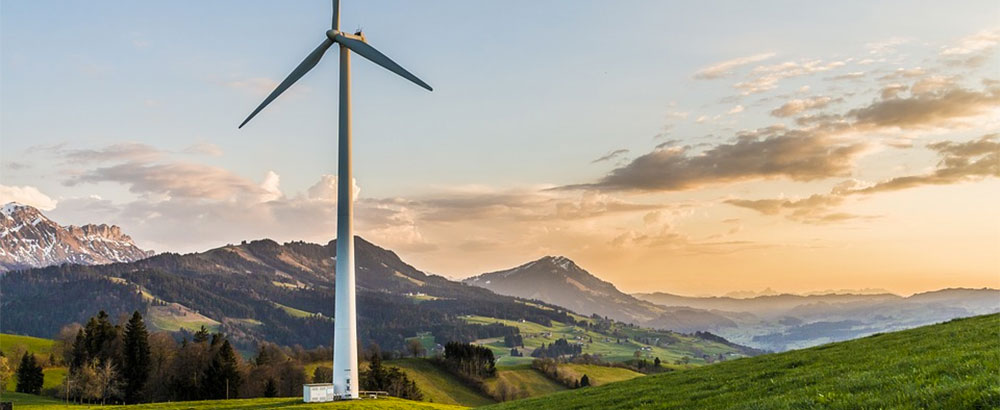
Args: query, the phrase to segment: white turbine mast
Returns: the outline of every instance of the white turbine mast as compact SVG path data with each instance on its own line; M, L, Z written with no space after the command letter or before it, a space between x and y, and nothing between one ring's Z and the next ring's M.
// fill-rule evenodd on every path
M335 43L340 46L340 77L338 179L336 272L335 287L336 297L333 366L333 394L340 398L358 398L358 355L356 313L352 186L351 143L350 60L350 51L432 92L431 87L370 45L362 34L350 34L339 31L339 0L333 0L332 26L323 42L303 60L249 116L239 125L241 129L265 107L313 68L320 60L326 51Z

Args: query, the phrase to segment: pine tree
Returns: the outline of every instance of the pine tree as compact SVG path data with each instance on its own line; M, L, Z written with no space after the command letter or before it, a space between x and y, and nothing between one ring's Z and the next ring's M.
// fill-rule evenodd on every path
M230 397L237 397L241 381L239 370L239 364L235 352L228 340L225 340L215 354L205 373L204 381L205 397L219 399Z
M44 379L44 374L42 368L38 365L34 354L25 352L23 355L17 371L17 380L16 391L21 393L40 394Z
M275 382L273 378L268 378L263 392L263 396L268 398L272 397L276 397L278 393L277 388Z
M124 365L123 374L125 381L125 398L128 403L138 402L141 398L141 394L149 375L150 363L150 350L147 330L139 312L135 311L125 328L124 335Z
M72 372L79 369L89 361L88 351L83 329L82 328L78 330L78 332L72 346L72 359L70 363L70 371Z
M654 367L660 367L661 363L661 361L659 357L656 357L654 361Z
M207 329L203 324L199 331L194 334L193 339L194 343L199 343L208 341L210 334Z

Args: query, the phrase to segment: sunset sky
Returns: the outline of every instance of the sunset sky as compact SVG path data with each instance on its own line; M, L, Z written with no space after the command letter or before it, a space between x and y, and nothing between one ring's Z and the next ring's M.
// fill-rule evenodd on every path
M680 4L644 1L343 1L341 23L345 31L362 27L369 42L434 87L431 94L362 59L352 60L357 232L424 271L457 278L511 267L545 255L563 255L626 292L657 291L695 295L770 288L780 291L879 288L903 294L947 287L1000 287L1000 8L995 1L921 2L721 2ZM142 247L159 251L194 252L254 238L326 242L335 236L337 57L334 50L315 69L241 131L235 127L323 39L330 22L330 1L97 2L3 1L0 6L0 200L34 205L61 224L115 223Z

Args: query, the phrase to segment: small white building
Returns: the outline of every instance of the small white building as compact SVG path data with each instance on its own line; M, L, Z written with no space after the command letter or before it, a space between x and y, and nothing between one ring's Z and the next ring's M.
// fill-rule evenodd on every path
M303 402L327 402L334 401L336 398L334 391L334 385L331 383L317 383L313 384L303 384Z

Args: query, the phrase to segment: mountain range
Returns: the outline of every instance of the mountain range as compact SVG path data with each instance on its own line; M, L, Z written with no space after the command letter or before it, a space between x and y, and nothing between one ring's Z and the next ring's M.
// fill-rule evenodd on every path
M63 226L51 220L34 207L11 202L0 207L0 272L12 270L69 263L89 265L136 261L150 256L154 253L139 248L128 235L124 234L118 226L102 224L89 224L81 226Z
M336 240L324 245L301 242L252 241L189 254L166 253L154 255L137 247L118 227L105 225L61 226L30 206L7 204L0 211L0 305L3 315L0 331L50 337L69 322L82 322L102 308L115 316L137 310L145 313L154 329L175 331L205 326L228 333L244 347L265 340L281 344L330 345L330 333L325 330L332 318ZM460 282L425 273L402 261L395 253L356 237L359 319L365 322L362 341L378 343L385 349L402 349L406 337L429 331L439 340L469 341L516 332L516 328L498 324L474 326L461 318L468 315L541 323L574 321L573 312L649 327L686 333L709 332L752 348L780 351L924 325L956 318L1000 311L1000 289L947 289L904 297L888 293L788 295L770 291L754 297L692 297L663 293L627 294L583 269L567 257L549 256L509 269L477 275Z
M1000 312L1000 289L944 289L905 297L885 292L841 293L795 295L779 293L769 289L762 292L744 294L751 297L692 297L663 293L626 294L607 281L601 280L565 257L548 256L507 270L486 273L466 279L464 283L489 289L497 293L545 302L586 314L594 314L641 325L684 332L709 331L737 343L759 349L782 351L855 338L877 333L911 328L961 317Z

